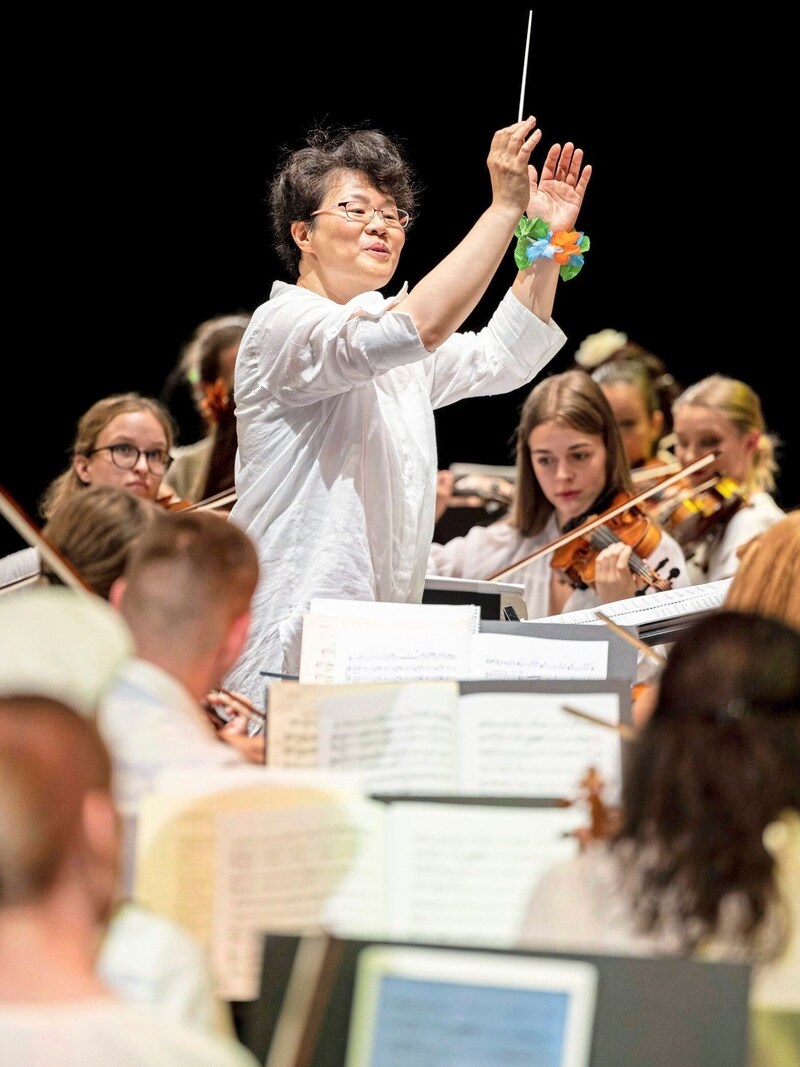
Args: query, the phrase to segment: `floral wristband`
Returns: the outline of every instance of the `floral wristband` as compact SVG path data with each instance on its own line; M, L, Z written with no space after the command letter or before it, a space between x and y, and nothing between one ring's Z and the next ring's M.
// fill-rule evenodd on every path
M581 231L563 231L553 232L548 223L537 217L531 218L523 216L515 229L515 235L518 239L514 253L515 263L520 270L526 269L537 259L541 257L553 259L561 265L559 273L561 278L566 281L576 276L584 266L584 253L590 249L590 238Z

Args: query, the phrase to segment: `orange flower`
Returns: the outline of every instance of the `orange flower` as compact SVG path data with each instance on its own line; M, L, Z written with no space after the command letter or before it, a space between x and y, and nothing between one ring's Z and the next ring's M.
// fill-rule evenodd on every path
M582 235L579 231L560 231L555 233L549 238L551 245L558 247L561 250L553 254L553 258L560 264L567 264L573 255L580 255L581 251L579 243Z

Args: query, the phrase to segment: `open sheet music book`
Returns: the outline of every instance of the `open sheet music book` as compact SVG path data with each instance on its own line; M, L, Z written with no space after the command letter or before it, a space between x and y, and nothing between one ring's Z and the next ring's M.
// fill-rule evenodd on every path
M563 682L418 682L377 685L321 685L287 682L271 689L266 761L270 767L299 768L319 767L359 775L368 793L559 797L568 795L588 767L595 766L607 784L610 800L618 797L621 774L621 740L618 732L563 712L563 704L575 706L613 727L630 720L630 688L623 680Z
M146 797L139 820L142 842L137 863L136 901L188 927L210 950L216 993L223 1000L251 1000L258 994L264 932L302 933L327 928L339 933L499 945L515 944L533 885L552 864L575 855L579 846L573 831L588 824L588 815L578 806L490 806L405 801L385 804L348 791L308 785L273 785L265 768L265 783L198 795L193 788L183 799L175 790Z
M636 662L634 655L620 671L624 653L620 654L620 638L610 634L607 641L583 640L574 632L567 634L548 627L539 627L535 637L517 630L482 632L480 610L474 605L430 605L382 604L358 601L312 601L311 610L304 618L299 679L302 683L380 683L426 680L477 679L601 679L629 674L632 683Z

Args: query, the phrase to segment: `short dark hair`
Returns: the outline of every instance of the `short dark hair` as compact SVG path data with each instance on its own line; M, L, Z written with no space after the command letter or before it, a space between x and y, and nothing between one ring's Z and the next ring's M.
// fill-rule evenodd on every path
M418 192L415 175L398 142L379 130L342 127L317 127L307 133L304 147L287 152L271 180L269 192L270 222L275 252L294 280L299 276L300 251L291 235L291 224L296 221L312 221L312 214L321 204L335 174L346 170L361 173L381 192L394 198L396 204L413 216Z

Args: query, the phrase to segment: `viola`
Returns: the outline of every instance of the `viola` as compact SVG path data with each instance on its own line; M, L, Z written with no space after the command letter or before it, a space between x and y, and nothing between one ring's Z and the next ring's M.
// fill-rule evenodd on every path
M632 572L659 592L672 588L672 577L660 577L642 558L648 556L655 550L661 539L661 528L638 506L623 507L632 499L629 493L620 493L614 499L609 510L611 514L607 521L588 530L586 534L564 544L553 553L550 566L555 570L561 571L574 587L594 586L596 559L600 552L610 544L622 542L632 548L628 566Z

